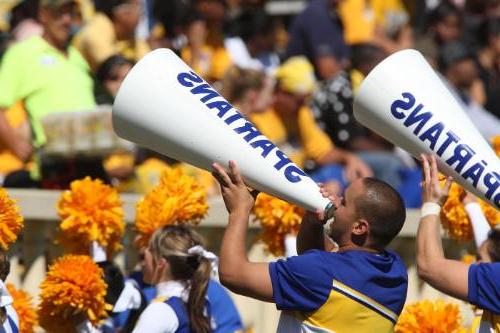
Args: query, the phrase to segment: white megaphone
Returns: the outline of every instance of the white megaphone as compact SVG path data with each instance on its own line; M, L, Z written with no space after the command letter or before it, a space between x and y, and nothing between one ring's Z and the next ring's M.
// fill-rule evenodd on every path
M500 160L472 123L465 112L445 85L420 53L414 50L404 50L391 55L375 67L363 81L354 100L354 115L359 122L398 146L404 149L417 158L423 153L436 155L440 169L446 174L454 177L456 181L468 190L492 204L496 209L500 208Z
M177 160L186 162L206 170L211 170L213 161L227 167L229 160L235 160L244 178L252 187L311 210L330 208L330 201L322 197L316 184L282 152L262 134L218 93L177 56L171 50L158 49L151 52L138 62L127 75L120 88L113 107L113 128L120 137L159 152Z

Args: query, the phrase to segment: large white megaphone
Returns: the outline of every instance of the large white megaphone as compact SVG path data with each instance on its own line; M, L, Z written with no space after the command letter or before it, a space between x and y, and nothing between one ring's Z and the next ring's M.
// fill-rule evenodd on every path
M119 136L178 160L183 161L210 171L213 161L226 166L230 160L235 160L246 181L254 188L268 193L311 210L326 209L330 202L321 196L317 185L281 151L264 136L217 92L171 51L166 49L159 49L151 52L138 62L127 75L118 93L113 108L113 128Z
M438 76L420 53L414 50L404 50L391 55L376 66L364 80L354 101L354 115L359 122L416 157L423 153L437 155L440 169L446 174L451 176L466 189L489 202L496 208L500 208L500 160L472 123L465 112Z

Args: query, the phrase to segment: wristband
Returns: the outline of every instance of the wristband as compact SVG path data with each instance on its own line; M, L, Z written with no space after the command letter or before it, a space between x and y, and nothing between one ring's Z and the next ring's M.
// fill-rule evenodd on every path
M430 215L434 215L439 216L441 210L441 206L439 204L432 202L426 202L422 205L421 212L421 218L423 218Z

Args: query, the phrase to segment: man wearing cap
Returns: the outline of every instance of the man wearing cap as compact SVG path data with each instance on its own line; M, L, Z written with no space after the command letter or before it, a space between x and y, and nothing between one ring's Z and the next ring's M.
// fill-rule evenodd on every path
M11 47L4 55L0 69L0 141L23 161L29 160L34 148L42 146L46 141L45 136L41 123L42 118L53 112L90 110L96 106L93 95L93 81L89 74L88 65L78 51L69 45L70 35L75 16L76 4L73 0L40 0L39 20L43 27L44 31L43 35L30 38ZM18 137L8 123L3 111L21 100L29 116L32 133L32 142Z
M276 71L275 78L277 82L274 97L274 104L272 109L265 112L251 115L251 120L259 130L279 147L298 165L310 171L314 171L313 178L322 182L336 181L343 187L356 178L371 176L372 171L363 161L354 155L342 149L335 147L330 139L323 130L319 128L315 121L311 110L305 103L315 88L315 81L313 67L305 57L293 57L288 60Z

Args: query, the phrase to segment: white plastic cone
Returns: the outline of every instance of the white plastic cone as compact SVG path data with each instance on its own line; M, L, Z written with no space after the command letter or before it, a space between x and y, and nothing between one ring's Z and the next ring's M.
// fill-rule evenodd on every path
M116 98L113 109L113 125L116 132L120 137L156 151L178 160L186 162L206 170L211 170L212 162L217 162L224 166L228 165L229 160L235 160L246 181L254 188L281 198L310 210L323 209L328 205L329 201L321 196L317 185L294 164L221 96L170 50L159 49L151 52L135 65L123 82Z
M354 102L354 115L358 121L394 144L404 149L417 158L423 153L437 155L440 169L446 174L451 176L466 189L489 202L495 207L500 208L500 160L472 123L465 112L439 77L418 51L412 50L404 50L391 55L372 70L362 83Z

